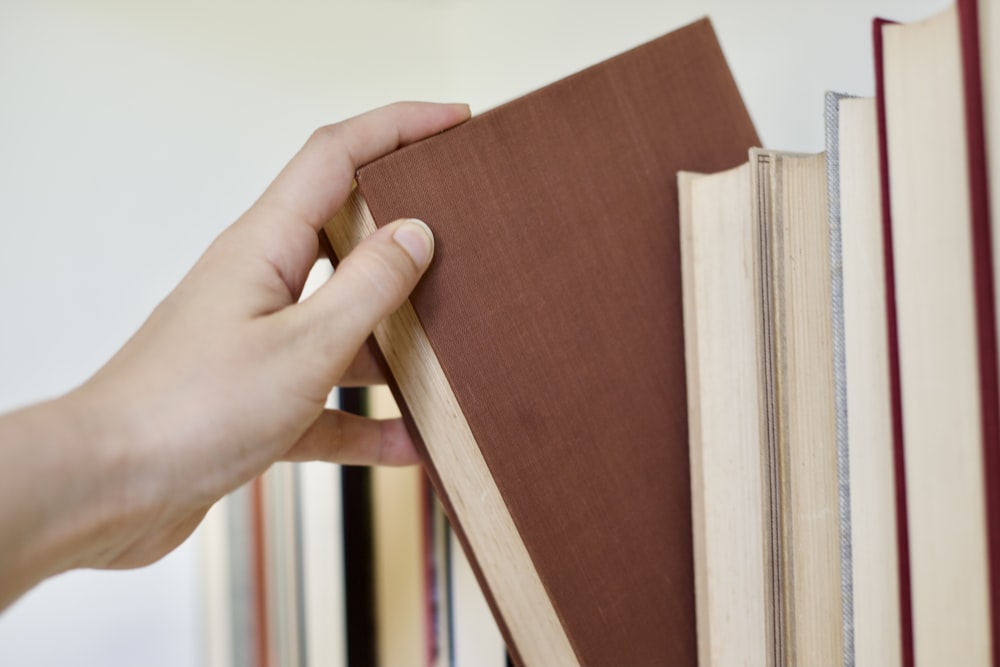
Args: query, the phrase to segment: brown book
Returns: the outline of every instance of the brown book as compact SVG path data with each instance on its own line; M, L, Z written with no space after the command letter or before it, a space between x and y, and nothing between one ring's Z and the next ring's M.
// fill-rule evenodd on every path
M429 472L461 538L515 660L522 665L694 665L697 659L676 173L681 169L712 172L739 165L758 139L709 22L704 19L479 116L458 127L391 154L358 170L356 194L326 230L335 253L342 257L367 233L400 217L420 217L435 231L437 257L409 302L374 332L404 414L420 442Z

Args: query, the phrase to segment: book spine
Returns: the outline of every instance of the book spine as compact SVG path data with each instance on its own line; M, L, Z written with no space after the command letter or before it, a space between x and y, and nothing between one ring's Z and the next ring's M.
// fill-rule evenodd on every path
M825 143L827 167L827 192L832 302L832 338L833 342L838 494L838 505L840 520L842 623L844 667L854 667L853 587L851 527L850 474L847 410L847 382L845 340L843 273L841 232L839 164L839 101L844 95L828 92L825 97Z
M270 654L271 648L268 635L269 624L266 565L264 499L263 479L259 476L250 483L250 510L251 534L253 558L251 567L254 586L254 624L256 628L255 659L253 664L257 667L264 667L270 663Z
M521 658L514 643L506 621L500 613L496 602L485 583L485 576L470 547L463 529L459 523L453 505L435 468L432 464L426 445L420 435L413 417L391 372L379 346L371 336L367 344L381 369L398 407L409 435L414 442L424 464L425 470L449 519L451 530L458 539L472 568L502 635L509 654L514 663L523 667L525 663Z
M899 561L899 572L901 651L903 667L913 667L914 661L908 521L907 516L904 446L897 315L895 293L895 280L889 178L887 121L885 109L882 26L890 22L883 19L874 19L873 29L879 158L884 260L889 373L893 437L893 454L895 474L896 518Z
M345 596L347 636L347 661L349 665L360 667L377 667L378 663L375 594L374 551L371 472L367 467L343 466L341 470L342 480L343 508ZM340 389L340 408L346 412L362 415L367 413L366 389Z

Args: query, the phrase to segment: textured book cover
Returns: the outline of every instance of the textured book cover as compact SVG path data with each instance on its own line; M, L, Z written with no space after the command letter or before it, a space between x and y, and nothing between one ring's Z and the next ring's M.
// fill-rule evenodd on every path
M676 173L681 169L711 173L738 165L759 141L709 22L704 19L479 116L447 132L402 149L358 170L356 195L326 230L334 250L341 257L365 234L400 217L420 217L435 231L436 259L409 302L376 329L375 336L406 418L420 442L429 472L461 538L516 661L524 665L694 665L697 659Z

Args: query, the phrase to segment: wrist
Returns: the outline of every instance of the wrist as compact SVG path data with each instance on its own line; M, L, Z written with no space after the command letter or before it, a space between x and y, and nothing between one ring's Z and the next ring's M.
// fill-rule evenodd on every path
M74 430L67 438L77 450L67 461L79 466L79 472L62 472L76 477L74 492L62 498L67 518L60 531L71 551L71 559L64 560L64 569L84 567L97 568L113 566L121 550L127 546L131 534L152 521L165 495L158 486L157 466L150 463L144 453L153 449L146 427L140 420L139 410L133 409L134 396L119 395L98 381L92 380L83 386L61 398L57 411L67 416L67 425Z
M59 398L34 405L0 418L0 610L44 578L75 568L99 566L105 553L115 547L111 538L119 531L118 527L129 522L137 504L128 494L131 463L128 454L126 430L119 430L107 404L84 387Z

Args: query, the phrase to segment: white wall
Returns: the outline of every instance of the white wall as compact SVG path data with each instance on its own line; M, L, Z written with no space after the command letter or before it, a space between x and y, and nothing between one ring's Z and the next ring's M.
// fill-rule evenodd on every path
M763 139L770 147L812 151L822 147L822 91L873 93L869 20L875 14L906 20L928 15L945 5L943 0L742 1L646 0L397 0L275 2L224 0L183 0L155 3L120 0L0 0L0 412L61 392L83 381L118 348L218 232L246 208L315 127L396 99L467 100L477 112L706 14L710 15ZM199 661L197 552L190 542L156 566L129 573L72 572L38 587L0 617L0 665L190 665Z

